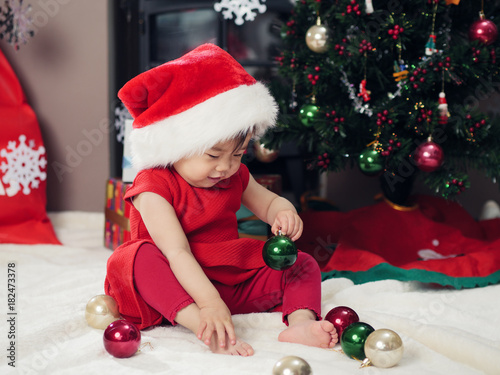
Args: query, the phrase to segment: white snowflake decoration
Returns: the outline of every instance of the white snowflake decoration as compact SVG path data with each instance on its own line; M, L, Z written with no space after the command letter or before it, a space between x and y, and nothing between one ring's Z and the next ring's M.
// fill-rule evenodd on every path
M254 10L257 10L260 14L264 13L267 9L266 5L260 3L260 0L222 0L219 2L214 4L214 9L218 12L222 12L224 19L233 19L233 13L236 18L234 22L237 25L242 25L246 21L253 21L257 14Z
M42 145L36 150L34 149L35 145L34 140L29 141L29 147L26 143L26 135L19 135L19 144L16 148L16 141L9 141L5 149L0 150L0 156L7 159L7 163L3 162L0 166L0 170L4 173L2 180L4 184L18 184L23 187L22 192L26 195L30 194L31 188L38 189L40 181L45 181L47 174L41 170L46 167L47 163L45 156L45 149Z
M127 119L131 119L132 117L129 112L121 102L120 104L115 107L115 122L114 124L116 132L116 137L117 141L123 144L124 143L125 127L125 120Z

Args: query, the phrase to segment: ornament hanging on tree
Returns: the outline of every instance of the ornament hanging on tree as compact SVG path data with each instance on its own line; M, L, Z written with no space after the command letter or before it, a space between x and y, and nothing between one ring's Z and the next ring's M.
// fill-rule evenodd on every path
M317 118L319 112L319 108L316 104L316 100L314 94L311 99L311 103L307 104L306 104L302 107L301 108L299 112L299 118L303 124L304 126L309 127L313 126L314 122L318 119Z
M384 168L384 161L382 155L373 147L369 147L361 152L358 159L359 168L364 174L370 176L374 176L378 175L383 172Z
M359 91L358 97L362 97L364 102L366 102L370 101L370 99L371 91L367 90L366 86L367 84L367 65L368 57L367 50L364 50L363 54L364 56L364 77L359 86Z
M440 91L439 95L438 104L439 102L438 107L439 115L438 122L440 125L444 125L448 123L448 119L450 115L448 111L448 106L445 93Z
M408 69L407 71L407 66L402 58L398 61L394 61L394 71L393 76L396 82L406 79L409 73Z
M279 150L271 150L267 148L262 144L258 141L255 141L253 145L254 147L255 157L256 157L258 161L265 163L270 163L274 161L278 158L279 154Z
M438 51L436 48L436 35L431 34L429 37L428 41L425 46L425 55L427 56L431 56Z
M394 71L393 76L396 82L406 79L409 73L407 64L406 64L402 57L402 53L403 47L401 38L400 34L404 32L404 28L403 28L395 24L393 31L393 37L395 33L397 37L396 42L396 47L398 54L398 58L394 62ZM397 30L396 26L398 26Z
M427 56L431 56L439 51L436 48L436 44L435 23L436 15L437 13L438 1L435 1L432 17L432 23L431 32L429 36L429 38L425 46L425 55Z
M372 14L374 12L373 3L372 5L372 0L366 0L365 3L365 10L366 14Z
M493 43L497 40L498 34L498 29L494 22L490 20L485 19L485 15L482 9L479 14L480 19L476 21L470 26L469 31L469 37L470 41L478 41L485 45L489 45Z
M371 97L370 98L371 92L372 91L367 90L366 87L366 79L363 79L360 84L359 87L360 91L358 95L359 96L363 98L364 102L370 101Z
M403 343L400 336L395 332L389 329L377 329L369 335L364 344L364 350L366 357L362 362L361 367L365 367L369 365L382 368L387 368L395 366L401 359L403 355L404 349Z
M305 36L307 46L314 52L319 53L323 53L328 50L329 34L329 30L326 26L322 24L319 16L318 15L315 25L311 26L307 31Z
M421 171L428 172L432 172L440 168L444 161L444 154L443 150L440 145L432 141L430 136L427 141L419 145L414 152L412 156L416 165Z

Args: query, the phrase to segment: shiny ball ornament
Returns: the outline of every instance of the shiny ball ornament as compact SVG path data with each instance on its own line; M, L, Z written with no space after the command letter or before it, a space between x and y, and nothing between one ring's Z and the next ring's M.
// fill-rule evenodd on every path
M279 234L268 239L263 246L262 256L266 265L275 270L279 271L283 271L291 267L297 259L298 253L297 249L293 241L286 236Z
M253 144L255 156L258 161L265 163L270 163L274 161L278 158L279 154L279 150L271 150L262 145L260 142L257 141Z
M85 314L85 318L87 322L91 327L99 329L106 329L110 323L120 319L120 315L116 301L111 297L107 295L97 295L89 300L86 306Z
M109 325L104 332L103 339L104 347L108 353L117 358L127 358L132 356L138 351L141 341L141 334L138 328L132 323L126 320L117 320Z
M469 29L469 41L478 41L485 45L489 45L493 43L497 40L498 34L498 29L495 23L489 20L482 18L472 23Z
M312 370L309 364L303 359L299 357L295 356L287 356L282 358L277 362L273 368L272 375L312 375Z
M366 357L361 366L370 364L376 367L387 368L395 366L402 358L404 350L403 342L400 336L395 332L389 329L377 329L369 335L364 344L364 349Z
M324 53L328 50L329 34L329 30L326 26L322 24L320 19L318 16L316 23L316 25L312 26L307 30L305 39L308 47L311 51L318 53Z
M364 350L364 346L367 339L370 334L374 332L374 328L368 324L363 322L356 322L347 327L343 332L341 336L340 341L342 349L346 355L350 357L361 361L366 358Z
M299 118L303 125L307 127L311 127L314 123L316 121L319 110L319 107L314 104L307 104L302 107L301 108L299 112Z
M428 172L432 172L440 168L444 161L444 153L442 148L436 143L432 141L428 141L419 145L416 149L413 154L413 158L416 165L421 171Z
M366 175L371 176L375 176L381 174L384 170L384 161L382 155L376 150L372 148L367 148L360 153L358 160L358 164L361 171Z
M333 324L336 330L339 338L345 329L349 326L354 323L359 322L359 317L357 313L352 309L346 306L337 306L329 311L325 317L325 319Z

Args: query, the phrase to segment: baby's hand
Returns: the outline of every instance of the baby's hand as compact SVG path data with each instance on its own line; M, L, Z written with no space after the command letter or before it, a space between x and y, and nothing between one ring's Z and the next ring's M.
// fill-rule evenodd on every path
M293 242L300 238L303 230L303 223L301 219L295 211L289 210L283 210L277 214L271 229L273 234L277 234L280 229L283 235L287 235Z
M226 332L232 346L236 344L236 337L234 328L231 317L231 314L225 303L219 298L208 303L200 307L200 323L197 334L198 338L204 341L206 345L210 345L212 335L215 333L219 340L219 344L222 349L226 346Z

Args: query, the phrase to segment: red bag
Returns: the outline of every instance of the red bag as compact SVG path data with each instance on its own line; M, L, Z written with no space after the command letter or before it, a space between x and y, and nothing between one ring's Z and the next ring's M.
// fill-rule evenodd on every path
M26 102L26 98L16 76L5 57L0 50L0 199L0 243L35 244L60 244L55 234L51 223L46 213L46 170L47 164L46 153L35 113Z

